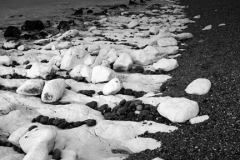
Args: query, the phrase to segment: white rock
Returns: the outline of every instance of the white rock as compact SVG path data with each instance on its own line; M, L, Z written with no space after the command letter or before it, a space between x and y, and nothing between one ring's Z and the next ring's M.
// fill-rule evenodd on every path
M99 45L89 45L87 50L88 50L89 53L91 53L95 51L99 51L101 49Z
M67 31L59 37L56 39L59 41L65 39L73 38L79 35L79 31L75 29Z
M104 66L110 68L110 62L107 60L102 60L101 66Z
M20 147L19 140L22 136L28 132L29 126L23 126L21 127L16 130L9 136L8 141L15 145Z
M178 43L176 39L172 37L165 37L167 38L163 38L158 40L157 41L158 46L162 47L171 46L176 46Z
M192 18L197 19L201 18L201 16L199 15L197 15Z
M2 66L0 64L0 73L1 77L3 75L12 75L14 73L14 69L12 67L8 67Z
M202 115L204 116L199 116L192 118L189 120L191 124L194 124L203 122L209 119L209 116L207 115Z
M38 40L35 40L33 43L37 45L45 45L49 43L50 43L51 39L42 39Z
M126 26L130 29L131 29L135 28L138 24L139 26L139 21L137 20L133 20Z
M24 159L24 155L22 154L12 154L10 155L4 156L4 157L0 159L1 160L23 160Z
M19 45L17 49L20 51L25 51L29 49L30 48L26 45L20 45L20 47Z
M64 80L62 79L56 79L46 82L45 87L44 85L43 91L41 96L41 100L44 102L51 103L51 102L55 102L61 98L65 90L66 85Z
M148 44L153 45L157 44L157 41L160 39L167 37L172 37L174 34L171 33L166 31L165 33L165 31L161 31L161 33L160 31L158 35L154 36L150 39L150 43Z
M107 59L109 62L110 63L116 62L114 61L118 58L118 54L116 50L116 49L113 48L111 49L107 52L107 55L108 59Z
M81 76L85 78L88 82L91 82L92 72L92 68L88 66L84 66L81 71L80 74Z
M42 77L42 78L46 79L46 77L50 74L54 72L54 70L52 66L47 64L41 63L35 62L37 63L33 63L31 68L27 71L27 77L32 78Z
M0 65L7 65L8 66L12 64L12 59L8 56L0 56Z
M158 62L153 64L153 68L156 70L160 70L167 71L165 72L171 71L178 67L179 66L177 60L175 59L169 59L163 58L158 61Z
M55 142L53 150L57 148L61 150L63 150L65 148L66 144L66 139L63 137L57 137L55 141Z
M99 24L100 22L101 24L107 22L108 18L101 18L103 19L99 20Z
M133 65L133 61L129 54L127 53L121 53L118 58L113 65L113 69L116 70L121 71L125 71L129 70L132 66Z
M94 83L106 82L116 77L116 76L115 72L111 69L107 67L103 66L95 66L92 71L92 76L91 80L93 84Z
M183 40L193 38L193 35L190 33L181 33L179 34L178 34L174 37L177 38L179 40Z
M157 56L159 54L159 50L155 47L151 46L148 46L143 49L146 53L150 55Z
M66 160L77 160L77 153L75 151L71 150L62 150L61 153L61 157L60 155L61 159Z
M1 97L0 98L0 104L1 102L0 109L0 116L5 115L12 111L13 110L17 109L16 108L16 105L13 103L12 103L5 99Z
M57 65L55 66L59 67L62 60L62 58L59 54L58 56L54 56L49 60L48 64L51 66L52 65Z
M52 50L52 48L56 47L58 45L59 41L54 41L47 44L48 45L43 46L42 50Z
M201 30L208 30L212 29L212 25L209 25L205 27Z
M179 47L177 46L170 46L166 47L156 47L161 55L168 55L177 54L179 50Z
M90 32L92 32L92 31L97 29L97 27L95 26L91 27L87 30Z
M224 23L222 23L217 26L225 26L227 24Z
M117 78L115 78L109 81L109 82L104 85L103 89L103 93L104 95L108 95L115 94L120 91L122 87L123 87L121 81Z
M101 30L94 30L92 31L93 35L102 35L103 31Z
M161 115L173 122L182 123L192 118L196 117L199 111L199 107L197 102L184 98L170 98L172 99L167 99L164 102L160 103L157 109L160 114Z
M156 35L159 33L159 26L152 26L149 30L150 33Z
M44 80L40 79L31 79L33 80L28 80L23 83L16 91L18 94L27 95L40 95L42 93L43 87L45 83Z
M66 53L64 55L62 59L60 68L64 70L69 70L80 64L91 65L88 63L93 63L92 59L90 54L80 46L75 46L77 47L72 47L68 49Z
M211 82L207 79L203 78L199 78L195 80L189 84L185 90L188 94L190 94L203 95L208 93L211 87Z
M73 69L69 74L71 77L81 77L82 75L81 74L81 70L87 65L83 65L82 64L78 65L75 67Z
M20 44L20 41L16 40L10 40L12 39L5 41L3 44L2 48L8 50L12 49L16 49Z
M71 47L72 47L72 43L68 41L66 41L58 43L55 47L55 49L59 50L63 49L67 49Z
M132 59L135 64L143 65L147 65L151 63L151 59L153 58L149 58L148 54L143 50L136 50L134 51L130 54Z

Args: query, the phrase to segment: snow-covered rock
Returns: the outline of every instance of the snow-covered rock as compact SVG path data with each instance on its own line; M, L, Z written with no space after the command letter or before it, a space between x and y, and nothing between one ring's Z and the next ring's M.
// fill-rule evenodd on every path
M68 49L66 53L64 55L61 62L61 66L60 68L64 70L68 70L71 69L80 64L89 65L91 65L93 62L93 60L90 54L80 46L75 46L77 47L72 47Z
M2 66L0 64L0 73L1 77L3 75L12 75L14 73L14 69L12 67L8 67Z
M190 94L203 95L208 93L211 87L211 83L210 80L209 80L205 78L199 78L195 80L189 84L185 90L188 94Z
M42 77L42 78L46 79L46 77L50 74L54 72L54 70L52 66L48 64L35 62L36 63L32 63L32 67L28 70L27 71L27 77L32 78Z
M66 85L64 80L62 79L55 79L47 82L46 83L43 89L41 97L41 100L44 102L50 103L55 102L61 98L65 90Z
M41 94L45 83L44 80L40 79L31 79L33 80L28 80L23 83L16 91L18 94L27 95L39 95Z
M96 66L94 67L93 67L92 71L92 75L91 79L92 83L97 83L110 81L112 79L116 77L116 76L115 72L111 69L107 67L103 66Z
M20 51L25 51L29 49L29 47L28 46L24 44L24 45L17 46L19 47L17 49Z
M12 59L8 56L0 56L0 65L7 65L8 66L12 64Z
M171 71L178 67L179 66L177 60L175 59L169 59L163 58L158 61L158 62L153 64L153 68L156 70L160 70L167 71L165 72Z
M202 115L204 116L199 116L192 118L189 120L191 124L194 124L203 122L209 119L209 116L207 115Z
M130 69L132 67L133 63L132 59L128 53L121 53L118 58L113 65L113 69L115 70L122 71L126 71Z
M103 90L103 94L106 95L115 94L120 91L122 87L123 87L121 81L117 78L115 78L109 81L109 82L104 85Z
M17 109L16 108L16 105L13 103L12 103L5 99L1 97L0 98L0 103L1 101L0 110L0 116L5 115L12 111L13 110Z
M158 40L157 41L158 46L163 47L172 46L176 46L178 43L176 39L172 37L165 37L167 38L162 38Z
M184 98L173 98L169 99L165 99L167 100L159 104L157 109L160 115L161 115L173 122L182 123L192 118L196 117L199 112L199 107L197 102Z

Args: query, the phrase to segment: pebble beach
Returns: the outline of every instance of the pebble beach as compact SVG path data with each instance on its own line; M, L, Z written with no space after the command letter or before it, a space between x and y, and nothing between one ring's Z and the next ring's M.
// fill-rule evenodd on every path
M13 0L6 2L1 2L0 43L0 160L97 160L165 160L240 159L239 138L239 86L238 69L239 33L238 8L240 3L234 1L218 0L173 0L163 1L155 0L117 1L109 0L96 2L92 0L86 1L33 1L23 0L21 4Z

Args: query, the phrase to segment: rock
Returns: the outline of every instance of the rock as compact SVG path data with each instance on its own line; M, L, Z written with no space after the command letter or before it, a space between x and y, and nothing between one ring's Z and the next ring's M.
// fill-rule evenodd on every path
M203 30L208 30L212 29L212 25L209 25L205 27L201 30L205 31Z
M116 50L116 49L113 48L111 49L107 52L107 58L108 56L107 60L108 60L110 64L115 62L116 60L117 58L118 60L118 54Z
M179 66L177 60L175 59L169 59L163 58L161 59L156 63L153 64L153 68L156 70L160 70L167 71L165 72L171 71L175 69Z
M211 82L207 79L203 78L199 78L195 80L189 84L185 90L188 94L190 94L203 95L208 93L211 87Z
M19 146L19 140L27 131L28 133L29 126L23 126L19 128L13 132L11 132L13 133L9 136L8 141L17 146Z
M133 20L126 26L130 29L131 29L135 28L138 24L139 26L139 21L137 20Z
M81 72L81 70L86 66L81 64L76 66L75 66L71 72L68 74L72 77L82 77Z
M75 67L80 64L87 65L91 65L93 62L93 60L90 54L80 46L75 46L77 47L72 47L68 49L66 53L64 55L62 59L60 68L64 70L69 70Z
M44 29L45 28L43 23L41 22L43 21L38 20L34 20L32 21L28 20L26 21L25 21L24 25L22 27L23 30L27 31L31 31L38 30L39 31Z
M134 68L133 66L129 72L132 73L143 73L144 72L144 68L141 66L135 66Z
M169 98L171 99L166 99L166 100L159 104L157 109L159 113L159 114L173 122L182 123L192 118L196 117L199 111L199 107L197 102L184 98Z
M59 160L60 160L61 154L61 153L60 149L56 148L57 149L54 149L52 157L52 159Z
M21 147L21 149L26 153L26 157L25 155L24 160L44 160L48 158L48 154L51 150L52 151L57 134L58 133L54 130L49 128L45 128L41 127L41 128L38 127L28 132L20 138L19 143Z
M95 126L97 124L96 120L92 119L89 119L85 120L86 125L89 127Z
M8 39L8 40L4 42L2 48L6 50L14 49L18 49L16 48L20 45L20 41L16 39Z
M17 109L16 108L16 105L13 103L12 103L5 99L1 97L0 98L0 103L1 101L0 110L0 116L5 115L12 111L13 110Z
M56 50L66 49L70 49L68 48L72 47L72 43L67 41L62 42L58 43L55 47ZM53 49L52 48L52 50L53 50Z
M162 56L165 55L163 56L168 55L177 54L179 50L179 47L177 46L169 46L167 47L156 47L158 50L161 56L162 54Z
M44 63L40 63L36 62L34 63L32 63L32 67L28 70L27 71L27 77L31 78L35 78L42 77L44 79L46 79L48 75L49 75L55 72L52 66Z
M30 48L26 45L21 45L16 48L20 51L25 51L29 49Z
M9 56L0 56L0 65L7 65L7 66L11 65L13 61L12 60Z
M77 153L75 151L71 150L62 150L61 156L61 160L77 160Z
M103 90L103 94L105 95L109 95L113 94L113 95L119 92L122 88L123 87L121 81L117 78L115 78L109 81L109 82L104 85Z
M144 50L136 50L134 51L130 54L132 59L135 64L144 65L148 65L152 63L153 56L148 55Z
M57 29L60 31L65 31L63 32L70 30L70 25L68 21L60 21L59 26L58 24Z
M133 63L132 59L128 53L121 53L118 59L116 59L115 63L113 65L113 69L119 71L127 71L132 67Z
M159 32L159 26L152 26L149 30L150 33L154 35L157 35Z
M199 116L192 118L189 120L191 124L194 124L203 122L209 119L209 116L207 115L202 115L204 116Z
M96 101L92 101L92 102L87 103L84 105L88 106L93 109L97 109L97 105L98 105Z
M192 18L197 19L201 18L201 16L199 15L197 15Z
M94 30L93 29L92 34L96 36L102 35L103 31L104 30Z
M116 75L114 71L107 67L103 66L95 66L92 71L92 76L91 80L93 84L94 83L106 82L116 77Z
M5 157L1 158L1 160L23 160L24 159L24 155L22 154L10 154L12 155L3 156Z
M57 137L54 145L54 150L57 149L63 150L65 148L66 144L66 139L63 137Z
M158 40L157 41L158 46L162 47L171 46L176 46L178 43L176 39L172 37L165 37L167 38L162 38Z
M92 68L88 66L84 66L81 71L80 74L81 76L85 78L88 82L91 82L92 72Z
M174 34L169 32L159 32L159 34L155 36L153 36L150 40L149 45L154 45L158 43L156 42L160 39L168 37L172 37Z
M55 102L61 98L65 90L66 85L64 80L62 79L53 79L55 80L48 81L45 85L43 89L43 91L41 96L41 100L44 102L50 103Z
M59 41L55 41L51 42L42 47L42 50L55 50L57 45L59 44Z
M83 9L81 8L79 9L77 9L74 13L73 15L83 15Z
M43 87L45 83L44 80L38 79L31 79L33 80L28 80L23 83L16 91L18 94L27 95L40 95L42 93Z
M193 35L190 33L182 33L178 34L174 37L177 38L178 40L182 40L189 39L193 38Z
M111 68L110 63L108 60L102 60L101 66L105 66L106 67Z
M96 45L92 44L94 45L89 45L87 49L87 50L89 53L93 53L95 51L99 51L101 49L99 45Z
M16 27L14 26L8 26L4 33L4 37L6 37L19 38L21 34L20 30Z
M73 38L77 36L79 36L79 31L75 29L73 29L68 31L67 31L61 35L61 36L57 38L57 41L63 40L66 39L64 40L68 39Z

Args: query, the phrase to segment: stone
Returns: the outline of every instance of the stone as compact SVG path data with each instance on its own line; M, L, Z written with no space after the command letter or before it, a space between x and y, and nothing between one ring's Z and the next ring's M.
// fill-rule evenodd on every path
M19 40L15 39L8 39L8 40L4 42L2 48L6 50L17 49L17 47L21 44Z
M154 58L149 58L148 54L143 50L136 50L134 51L130 54L132 59L135 64L144 65L149 65L151 63L151 59L152 59Z
M197 15L192 18L197 19L201 18L201 15Z
M12 111L16 109L16 105L13 103L12 103L5 99L1 97L0 98L0 104L1 102L0 109L0 116L5 115Z
M135 28L138 24L139 26L139 21L137 20L132 20L128 25L127 23L127 27L130 29L131 29Z
M132 59L128 53L121 53L114 63L113 65L113 69L119 71L127 71L132 67L133 63Z
M190 33L181 33L179 34L178 34L174 37L177 38L179 40L184 40L193 38L193 35Z
M88 66L84 66L81 71L80 74L81 76L85 78L88 82L91 82L92 72L92 68Z
M109 81L109 82L104 85L103 90L103 94L106 95L110 95L114 94L113 95L117 93L121 90L123 86L121 82L118 78L113 78L113 79Z
M188 120L197 116L199 112L199 107L197 102L190 100L186 98L169 98L171 99L166 99L166 100L159 104L157 109L160 115L161 115L166 118L175 123L183 123Z
M6 37L19 38L21 34L20 30L18 30L20 29L14 26L8 26L4 33L4 37Z
M161 56L162 55L168 55L177 54L179 50L179 47L177 46L170 46L166 47L156 47L158 50Z
M12 60L9 56L0 56L0 65L4 65L9 66L11 65L13 61Z
M61 160L77 160L77 153L75 151L71 150L62 150L61 156Z
M32 95L30 96L39 95L41 94L45 83L44 80L40 79L33 79L31 80L27 80L15 91L19 94L26 95Z
M71 72L68 74L72 77L82 77L81 72L81 70L86 66L81 64L76 66L75 66Z
M203 95L208 93L211 87L211 83L210 80L209 80L205 78L199 78L195 80L189 84L185 90L188 94L190 94Z
M113 48L111 49L107 52L107 58L108 56L107 60L108 60L110 64L115 62L116 60L117 58L118 60L118 54L116 50L116 49Z
M72 47L72 43L67 41L62 42L58 43L55 47L55 50L68 49L71 47ZM53 50L53 49L52 48L52 50Z
M178 43L176 39L172 37L165 37L167 38L162 38L158 40L157 41L158 46L162 47L171 46L176 46Z
M59 160L61 155L61 153L60 149L56 148L56 150L55 148L52 155L52 159Z
M116 76L115 72L111 69L107 67L103 66L97 66L93 67L92 71L92 75L91 79L92 83L94 83L107 82L116 77Z
M66 53L64 55L62 59L60 68L63 70L68 70L72 69L78 65L80 64L87 65L91 65L93 62L91 58L91 55L85 50L80 46L75 46L77 47L72 47L68 49Z
M17 47L17 50L21 51L25 51L29 49L30 48L26 45L21 45Z
M207 26L202 29L203 31L212 29L212 25L209 25Z
M65 32L69 30L70 30L70 25L68 21L60 21L60 22L57 27L57 29L61 32Z
M98 105L96 101L91 101L93 102L89 102L84 105L88 106L93 109L97 109L97 105Z
M41 97L41 100L46 103L50 103L55 102L61 98L65 90L66 84L64 80L62 79L55 79L47 82L46 83L43 89Z
M149 30L150 33L154 35L157 35L159 32L159 26L152 26Z
M209 116L207 115L202 115L204 116L199 116L192 118L189 120L191 124L194 124L201 123L209 119Z
M96 120L92 119L89 119L85 120L86 125L89 127L95 126L97 124Z
M25 155L24 160L43 160L48 159L48 155L50 151L52 151L56 137L57 137L57 132L54 130L49 128L39 127L25 133L20 139L19 142L21 149L26 153L26 157Z
M171 71L175 69L179 66L177 60L175 59L169 59L163 58L158 61L158 62L153 64L153 68L156 70L162 70L167 72Z
M95 51L99 51L101 49L99 45L96 45L92 44L94 45L89 45L87 49L87 50L89 53L93 53Z
M44 29L45 28L43 22L39 20L33 20L29 21L31 20L26 20L24 24L21 28L26 31L31 31L38 30L39 31Z
M153 45L157 44L157 42L158 40L164 38L171 37L175 34L168 32L164 32L166 31L162 32L162 31L157 34L159 35L153 36L150 40L149 45Z
M57 38L57 42L58 41L71 38L77 37L79 35L79 31L75 29L74 29L67 31L61 35L61 36Z
M32 63L32 67L31 68L27 70L27 77L31 78L35 78L42 77L44 79L46 79L48 75L49 75L55 72L55 71L52 66L45 63L41 63L35 62L36 63Z

